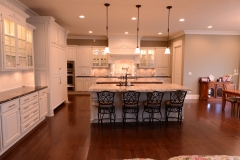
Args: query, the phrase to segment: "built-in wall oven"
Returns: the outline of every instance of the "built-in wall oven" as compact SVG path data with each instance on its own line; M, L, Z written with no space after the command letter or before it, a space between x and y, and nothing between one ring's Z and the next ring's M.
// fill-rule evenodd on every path
M74 65L74 61L67 61L67 81L68 91L74 91L75 89L75 78Z

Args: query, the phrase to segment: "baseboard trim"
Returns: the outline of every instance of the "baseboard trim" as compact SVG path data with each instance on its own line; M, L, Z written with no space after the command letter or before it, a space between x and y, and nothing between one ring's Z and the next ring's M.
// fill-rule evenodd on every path
M199 99L199 95L186 95L186 98L184 99Z

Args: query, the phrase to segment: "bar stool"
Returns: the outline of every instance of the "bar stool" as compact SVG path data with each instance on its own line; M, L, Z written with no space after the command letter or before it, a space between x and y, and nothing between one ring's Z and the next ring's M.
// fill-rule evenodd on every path
M162 117L161 108L162 101L164 94L164 92L154 91L152 92L147 92L147 100L148 101L144 102L144 108L142 114L143 122L147 122L144 120L148 119L151 124L154 120L154 119L160 121L160 127L161 125L161 121ZM154 114L156 113L159 113L160 114L160 118L158 119L159 118L154 118ZM148 118L144 118L144 112L147 112L149 116Z
M129 91L127 92L123 92L123 96L122 113L123 123L125 123L127 119L133 119L137 121L135 122L138 123L138 119L139 105L139 100L140 92L133 91ZM134 114L135 116L135 118L127 118L126 115L127 114Z
M98 125L101 120L101 124L102 126L102 121L105 119L109 119L111 124L112 120L114 121L114 125L115 125L115 121L116 117L115 111L114 98L115 92L105 91L100 91L102 92L97 92L98 102ZM109 118L104 118L104 115L107 114L109 115ZM113 119L112 117L113 114Z
M167 125L168 123L168 118L176 118L180 124L180 128L181 128L182 116L182 109L187 92L188 91L184 91L178 90L176 91L174 91L170 92L170 100L166 101L165 104L165 121ZM168 116L171 114L169 113L176 113L179 115L176 117L172 116Z

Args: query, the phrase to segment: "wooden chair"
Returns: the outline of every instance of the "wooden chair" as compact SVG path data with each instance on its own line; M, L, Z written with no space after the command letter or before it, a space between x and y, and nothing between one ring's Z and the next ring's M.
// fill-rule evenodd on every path
M227 94L226 97L226 101L230 102L231 104L231 108L234 109L236 105L238 106L237 100L238 101L240 101L240 97L238 97L231 95ZM236 90L236 85L234 84L224 84L223 87L224 90Z

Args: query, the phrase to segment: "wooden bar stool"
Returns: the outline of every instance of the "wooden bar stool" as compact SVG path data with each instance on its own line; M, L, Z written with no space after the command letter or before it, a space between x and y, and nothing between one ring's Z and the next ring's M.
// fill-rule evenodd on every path
M102 121L105 119L109 119L111 124L112 120L114 121L114 125L115 125L115 121L116 117L115 111L114 98L115 92L105 91L100 91L102 92L97 92L98 102L98 125L100 121L102 126ZM109 118L104 118L104 115L107 114L109 115ZM112 117L113 115L113 119Z
M154 92L147 92L147 100L148 101L144 102L144 108L142 113L143 123L147 121L145 120L149 120L150 124L151 123L155 120L156 120L160 121L160 125L161 127L161 122L162 117L161 110L162 101L164 94L164 92L152 91ZM159 118L154 118L154 114L156 113L159 113L160 114L160 118L158 119ZM148 118L144 118L144 112L147 112L149 116Z
M123 96L122 113L123 123L125 123L127 119L132 119L136 120L136 123L138 123L138 119L139 105L139 100L140 92L133 91L129 91L127 92L123 92ZM127 118L126 116L127 114L131 114L135 115L135 118Z
M178 90L179 91L174 91L170 92L170 100L166 101L165 104L165 121L167 125L168 123L168 119L171 118L176 118L180 124L180 128L181 128L182 116L182 109L187 92L188 91L184 91ZM170 114L171 113L177 113L178 115L177 117L173 116L169 116Z

